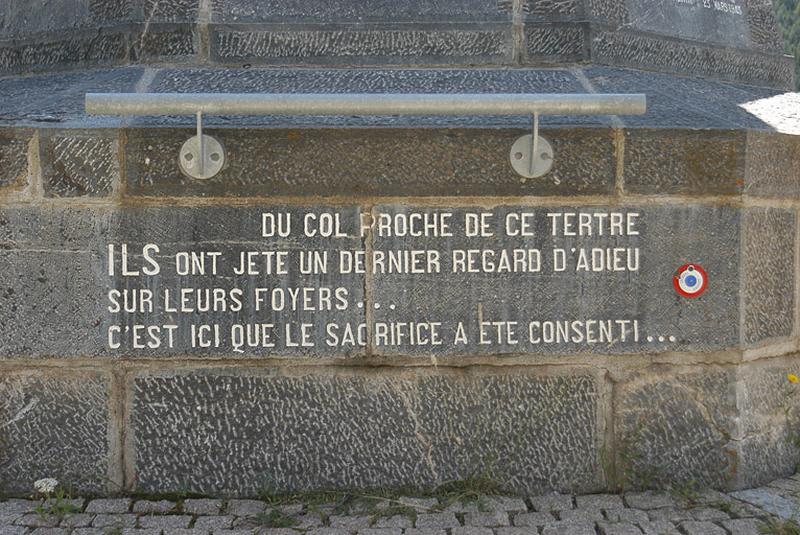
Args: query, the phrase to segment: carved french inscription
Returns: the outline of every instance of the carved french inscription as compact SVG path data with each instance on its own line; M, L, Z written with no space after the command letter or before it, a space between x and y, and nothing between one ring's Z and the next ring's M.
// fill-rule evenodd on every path
M195 229L195 240L122 239L103 244L102 267L107 284L103 301L105 316L101 334L107 351L113 354L196 354L220 356L348 356L374 354L465 356L481 354L547 353L625 353L698 347L721 347L735 340L737 325L727 301L736 302L736 267L721 262L724 249L738 241L735 211L722 209L650 208L597 208L519 207L438 209L388 206L365 210L354 208L294 208L228 209L204 218L201 224L217 230ZM224 235L226 226L239 234Z
M627 0L632 28L669 36L697 40L723 45L747 47L751 45L746 15L746 3L742 0Z

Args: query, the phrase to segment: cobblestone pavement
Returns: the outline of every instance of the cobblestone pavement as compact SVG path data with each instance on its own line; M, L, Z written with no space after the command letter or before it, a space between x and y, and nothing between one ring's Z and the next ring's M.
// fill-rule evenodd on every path
M0 500L0 535L201 535L263 534L268 535L672 535L761 535L765 533L784 535L797 533L788 529L795 516L800 517L800 474L760 488L729 493L713 491L675 493L647 492L571 496L558 494L524 497L490 496L468 499L451 496L427 498L402 497L391 499L360 496L315 498L307 502L268 503L260 500L218 499L153 500L129 498L78 499L68 501L72 513L50 515L39 501L19 499Z

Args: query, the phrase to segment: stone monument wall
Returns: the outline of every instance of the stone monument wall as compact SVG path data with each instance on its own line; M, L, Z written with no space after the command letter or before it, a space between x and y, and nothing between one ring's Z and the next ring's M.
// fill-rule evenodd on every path
M794 76L792 60L784 56L770 0L452 0L433 2L370 0L323 1L187 0L160 2L152 0L82 0L78 1L12 0L0 15L0 72L10 73L144 62L229 65L314 66L379 66L384 65L449 66L525 66L585 62L689 74L789 88Z
M797 137L780 134L603 128L545 130L560 155L546 181L523 181L507 167L508 147L524 129L260 130L211 130L229 150L229 166L218 178L197 182L178 173L173 161L186 130L130 128L115 130L14 129L3 132L0 225L0 412L3 424L0 475L5 492L26 492L34 478L54 475L84 490L256 494L261 490L425 486L481 474L500 481L513 491L532 492L553 489L587 492L657 480L744 487L790 471L796 464L794 412L785 410L792 395L785 375L797 369L797 310ZM701 299L686 299L675 292L675 269L693 262L708 271L708 291Z

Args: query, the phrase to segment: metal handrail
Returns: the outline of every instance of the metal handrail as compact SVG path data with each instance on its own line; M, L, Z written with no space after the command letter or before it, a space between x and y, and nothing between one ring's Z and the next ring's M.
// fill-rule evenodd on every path
M540 115L637 115L646 113L646 96L642 94L425 94L391 94L369 93L327 94L243 93L86 93L85 107L87 114L133 116L195 115L197 122L197 133L183 145L178 159L185 174L198 179L212 178L225 166L225 149L216 138L203 134L203 115L313 115L417 115L528 115L532 116L532 133L517 140L512 147L510 159L512 167L522 176L530 178L544 176L552 167L554 152L552 146L538 134Z
M152 116L167 115L196 115L199 111L206 115L530 115L536 113L543 115L638 115L646 112L646 96L641 94L398 94L351 93L347 94L181 93L86 93L86 113L96 115Z

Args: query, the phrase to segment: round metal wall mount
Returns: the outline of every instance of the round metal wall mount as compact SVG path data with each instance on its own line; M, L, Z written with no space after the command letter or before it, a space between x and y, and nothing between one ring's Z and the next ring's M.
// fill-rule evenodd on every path
M533 135L529 134L518 138L512 146L510 154L511 165L517 173L526 178L538 178L543 176L551 170L553 164L554 152L550 143L539 135L535 149L536 155L532 146ZM531 155L533 158L533 165L531 165Z
M200 141L201 138L196 135L187 140L183 145L179 154L179 163L180 167L184 173L193 178L203 180L212 178L220 172L225 163L226 156L224 148L216 138L208 135L202 134L202 145Z

